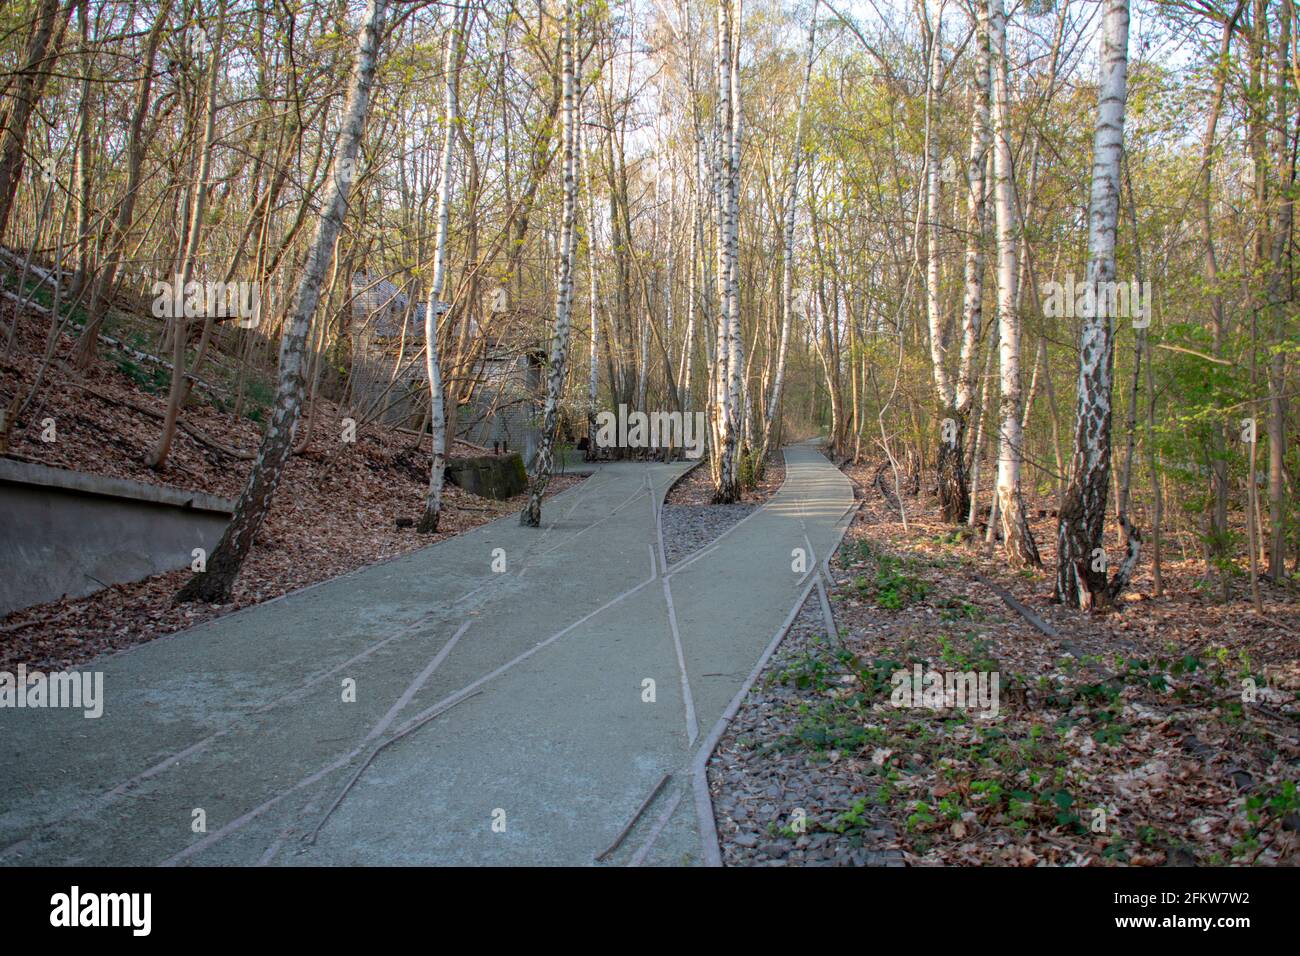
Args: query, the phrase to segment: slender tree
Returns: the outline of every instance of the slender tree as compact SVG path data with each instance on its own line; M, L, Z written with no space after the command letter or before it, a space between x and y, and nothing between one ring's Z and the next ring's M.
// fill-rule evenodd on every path
M1111 471L1115 316L1115 251L1121 184L1124 118L1127 95L1128 0L1106 0L1103 30L1102 71L1094 146L1093 172L1089 212L1087 284L1093 306L1083 316L1080 344L1075 431L1071 474L1059 519L1056 597L1071 607L1094 609L1110 604L1125 584L1136 559L1141 537L1131 533L1129 553L1109 581L1103 539Z
M574 19L573 0L565 0L562 31L563 143L563 206L560 245L559 275L556 288L555 323L550 349L550 364L542 427L534 472L531 477L528 502L521 514L521 524L532 527L540 526L542 500L553 470L553 452L558 423L559 405L564 386L570 338L574 280L573 271L578 181L576 149L577 129L577 96L574 48Z
M1288 80L1288 50L1293 48L1294 12L1292 0L1285 0L1278 23L1279 35L1276 42L1274 148L1277 197L1266 272L1266 315L1271 317L1272 354L1268 364L1268 491L1269 507L1268 574L1276 584L1286 576L1285 557L1287 528L1291 520L1292 501L1286 490L1287 405L1286 394L1287 354L1292 344L1286 321L1288 300L1294 297L1294 288L1287 290L1288 276L1294 276L1294 218L1297 164L1296 150L1286 131L1293 122L1296 91ZM1300 83L1300 69L1293 51L1290 63Z
M969 494L964 465L964 451L957 407L956 384L949 369L947 323L944 318L941 291L941 166L938 122L943 90L944 67L942 53L942 8L930 36L930 56L926 87L925 148L926 189L925 208L927 247L926 278L926 301L932 374L938 401L940 433L936 457L938 494L943 520L955 523L961 521L969 507Z
M977 461L968 470L967 434L977 397L978 367L981 336L983 332L984 248L987 217L987 163L990 146L990 64L987 10L978 2L975 6L975 62L970 143L965 173L967 187L966 242L963 270L964 285L961 320L962 338L951 428L947 436L960 454L952 471L958 505L965 500L965 506L955 517L959 521L973 514L973 468L979 466ZM970 446L977 450L980 441L976 438Z
M810 83L814 62L818 5L814 0L807 40L804 71L798 101L795 134L789 179L783 209L781 293L781 328L771 390L766 407L761 440L755 462L756 473L761 476L769 453L774 424L779 415L794 308L793 272L794 258L794 239L800 172L804 150L804 132Z
M716 189L718 207L717 280L720 310L717 321L717 348L714 371L716 387L715 409L716 433L715 503L733 503L741 498L739 462L742 415L743 343L741 338L739 288L739 246L740 108L738 45L739 0L720 0L718 10L717 63Z
M594 177L594 163L591 169L586 169L583 178L586 188L586 199L584 211L585 239L587 258L590 335L587 393L587 449L585 455L586 461L595 460L597 456L597 419L599 376L600 325L599 291L595 249L595 211L593 181ZM577 141L579 170L583 170L583 156L591 154L590 148L584 148L584 137L579 137Z
M179 281L182 296L194 275L202 241L210 187L210 180L218 107L219 81L223 71L221 66L226 25L227 0L221 0L216 16L215 35L209 56L204 126L201 142L198 149L196 174L189 206L190 215L185 234L185 245L174 281ZM186 348L189 336L189 324L185 309L179 308L171 318L172 354L172 376L162 430L148 461L149 466L157 471L164 468L173 442L182 404L186 393Z
M426 370L430 393L430 412L432 436L432 459L424 512L417 526L417 533L429 534L437 531L440 516L447 444L445 400L438 341L438 320L444 309L442 297L445 284L452 167L452 147L459 116L458 90L461 61L460 42L468 7L458 11L448 32L443 64L445 91L444 125L439 174L433 272L426 305L424 325Z
M1011 144L1008 67L1006 47L1006 20L1002 0L989 0L989 27L992 64L992 95L994 174L994 203L997 239L1000 390L997 495L1005 552L1011 566L1042 565L1029 527L1021 491L1022 448L1020 351L1021 323L1017 300L1018 229Z
M202 572L196 573L177 595L177 601L228 602L238 574L269 508L292 449L294 430L301 413L306 367L306 345L345 213L370 104L387 4L386 0L369 0L357 37L355 63L348 102L339 136L327 194L290 316L285 324L280 346L278 384L271 417L233 517Z

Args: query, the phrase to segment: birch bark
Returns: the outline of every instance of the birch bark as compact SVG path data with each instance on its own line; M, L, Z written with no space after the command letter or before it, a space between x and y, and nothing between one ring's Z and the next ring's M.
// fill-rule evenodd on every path
M1093 174L1090 200L1087 278L1095 305L1082 320L1073 458L1070 479L1059 517L1056 597L1068 606L1091 610L1111 604L1118 589L1108 581L1103 536L1110 480L1114 346L1114 301L1108 290L1114 287L1116 270L1115 249L1121 182L1121 164L1127 86L1128 0L1106 0L1103 28L1102 73L1094 148Z
M597 456L596 438L597 434L596 417L598 399L600 335L597 274L595 256L595 233L594 174L589 170L585 173L586 194L585 214L590 328L590 349L588 375L587 446L586 461L594 460ZM583 142L580 136L576 144L581 153L590 154L590 149L583 150ZM580 154L578 161L581 167L582 158Z
M719 214L718 259L719 313L716 362L718 461L715 471L714 503L733 503L741 497L738 462L742 409L743 347L740 334L738 272L738 231L740 128L739 68L736 47L738 39L739 4L734 0L720 0L718 11L717 63L718 93L717 153Z
M459 115L458 95L461 33L464 27L466 11L458 12L447 37L443 68L445 88L444 135L440 160L440 175L437 203L433 277L429 290L424 322L426 371L430 392L430 412L432 436L432 459L424 512L416 529L418 533L431 534L437 531L440 516L447 444L445 398L438 340L438 320L443 310L442 297L446 282L446 254L451 192L452 146Z
M783 254L781 284L781 331L771 389L767 404L761 439L755 463L756 476L761 477L767 460L775 421L780 412L788 346L794 308L793 278L794 236L800 173L803 156L803 142L810 82L815 53L817 4L814 0L809 28L804 73L798 101L795 136L789 183L785 199L783 221Z
M991 141L990 126L990 60L987 10L976 4L976 59L973 95L974 102L969 151L966 166L967 200L967 239L963 268L962 338L950 437L958 453L951 488L957 493L950 502L957 522L973 515L974 475L967 468L966 439L976 398L977 367L983 323L983 303L985 260L984 237L987 221L988 182L986 172ZM977 437L973 445L978 452L980 441Z
M1008 69L1006 49L1006 20L1002 0L989 0L989 26L991 55L994 173L994 206L997 238L1000 383L1000 420L997 492L1005 552L1010 566L1042 565L1029 528L1021 494L1022 449L1020 352L1021 324L1017 303L1018 222L1015 214L1014 181L1010 137Z
M554 332L551 340L548 386L535 470L530 483L529 500L520 517L522 526L536 527L540 525L542 499L552 474L554 444L558 421L559 404L563 389L570 338L573 282L574 239L578 188L576 162L576 89L574 47L574 17L573 0L565 0L563 32L563 207L560 246L559 278L557 283Z
M270 421L232 519L206 565L206 570L195 575L178 593L176 601L229 602L236 577L268 512L292 447L293 434L301 409L305 379L305 346L343 220L370 103L386 9L388 0L370 0L360 27L350 93L322 213L303 272L294 306L285 324L281 341L277 390Z

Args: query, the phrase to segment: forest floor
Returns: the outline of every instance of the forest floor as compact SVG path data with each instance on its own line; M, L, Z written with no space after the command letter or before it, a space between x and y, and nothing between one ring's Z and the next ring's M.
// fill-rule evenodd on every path
M180 570L112 586L80 598L67 598L22 609L0 619L0 671L22 662L33 668L60 669L80 664L104 652L121 649L414 550L522 509L526 496L504 501L480 498L447 484L438 534L420 535L411 527L397 527L397 519L419 519L428 482L429 440L376 423L357 427L354 443L342 441L341 408L319 398L298 429L311 425L312 439L289 461L269 513L227 605L173 604L171 598L191 574ZM237 498L252 464L219 448L255 451L263 433L266 405L250 400L238 418L218 402L191 400L181 420L200 431L208 442L178 428L165 471L153 471L144 462L159 435L169 372L146 365L118 350L102 345L99 359L84 374L71 368L72 337L63 335L35 403L11 435L10 457L24 461ZM48 333L48 317L32 309L19 317L13 349L0 353L0 408L31 388ZM574 485L582 476L558 475L548 487L548 497ZM0 329L7 330L15 315L12 300L0 300ZM484 449L456 442L448 457L478 456ZM42 441L43 421L53 419L55 441Z
M1048 508L1031 508L1033 531L1047 570L1012 571L981 536L941 523L933 497L904 495L909 528L873 486L875 466L846 466L863 504L831 566L838 641L830 641L807 609L756 685L720 746L719 830L729 864L888 862L894 854L910 865L1297 865L1300 819L1300 596L1294 587L1263 584L1265 614L1256 616L1240 580L1227 604L1199 560L1164 560L1164 596L1154 598L1147 559L1120 608L1089 617L1051 603L1056 523ZM998 673L997 716L970 709L892 706L893 674L919 664L922 671ZM1058 633L1055 640L1034 627L976 575L1009 593ZM802 830L773 810L796 803L807 815Z

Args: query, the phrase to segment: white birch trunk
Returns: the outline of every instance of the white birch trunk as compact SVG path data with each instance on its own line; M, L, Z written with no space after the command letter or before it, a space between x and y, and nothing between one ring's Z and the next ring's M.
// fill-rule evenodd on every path
M594 247L595 241L595 212L593 182L594 177L591 171L587 171L585 177L587 193L586 202L586 231L588 281L589 285L590 347L588 379L587 437L588 441L586 460L594 460L597 454L596 437L597 433L596 416L598 401L599 367L599 346L600 338L597 272ZM580 136L576 142L579 153L577 161L581 169L584 153L590 156L590 149L583 151L583 141Z
M932 368L939 404L945 410L954 402L953 387L947 368L947 344L940 301L940 249L939 224L941 195L941 176L939 139L937 131L937 101L940 95L943 74L942 51L942 21L936 21L931 41L930 67L926 90L925 132L926 168L926 192L925 211L927 247L926 300Z
M714 170L713 181L716 210L716 293L718 310L715 331L716 342L712 374L714 429L714 452L711 465L715 489L714 501L727 502L736 500L733 480L736 439L730 382L732 357L729 345L731 296L730 245L731 150L732 108L731 82L732 34L730 26L730 0L720 0L717 11L716 66L717 96L714 131Z
M761 477L767 461L775 421L780 413L787 354L794 307L793 278L794 237L799 180L803 153L803 140L811 75L815 54L817 4L815 0L810 18L804 74L799 94L793 155L784 211L783 256L781 284L781 302L782 318L780 336L771 391L768 399L761 442L755 462L755 474Z
M719 241L718 246L720 309L718 329L718 462L715 475L715 503L731 503L740 499L739 448L743 425L743 346L740 333L738 239L740 144L741 138L738 44L739 0L721 0L718 12L718 70L719 92L718 155Z
M1018 224L1016 214L1010 136L1008 67L1006 53L1005 16L1002 0L989 0L989 25L992 67L992 93L994 173L994 204L997 236L1000 391L997 493L1006 557L1012 567L1041 564L1027 521L1021 495L1022 434L1020 413L1021 399L1020 352L1021 324L1017 306Z
M736 499L740 497L740 456L746 410L744 345L742 335L740 310L739 273L740 266L739 249L740 184L742 121L740 74L739 68L742 0L729 0L732 7L730 14L731 38L730 63L731 123L728 131L730 139L728 253L729 264L728 291L729 405L733 416L732 427L736 443L736 450L730 457L730 474L728 484L734 489Z
M437 531L441 508L447 445L445 399L438 341L438 320L444 309L442 297L446 282L446 256L451 194L452 147L458 116L458 81L460 30L465 14L458 11L459 24L454 22L448 32L443 66L445 87L444 134L440 159L439 182L436 215L433 276L429 291L424 323L426 371L430 392L430 413L432 436L432 459L424 511L416 531L427 535Z
M966 456L966 436L974 409L980 339L983 330L984 258L984 242L987 219L987 173L990 145L990 64L987 9L976 4L976 55L970 147L966 165L967 199L967 240L964 259L964 287L961 323L962 336L958 376L955 391L955 433L952 437L962 453L959 465L964 471L957 477L966 487L961 497L966 503L967 516L974 516L975 472L980 441L976 439L973 444L977 454L973 459Z
M1068 606L1094 610L1112 603L1135 559L1136 540L1130 535L1130 552L1113 581L1109 581L1104 556L1103 537L1110 480L1114 343L1114 305L1108 293L1116 274L1115 249L1119 207L1121 164L1127 86L1128 0L1106 0L1103 28L1102 73L1094 148L1093 173L1089 208L1088 263L1086 281L1091 288L1095 307L1082 320L1073 457L1070 480L1059 516L1056 597Z
M574 54L574 17L573 0L564 0L563 51L563 206L560 246L560 259L555 308L555 327L551 343L548 386L535 470L530 483L528 503L520 515L522 526L540 527L542 500L552 472L554 443L565 376L570 337L573 290L574 239L578 188L576 155L577 123L577 101Z
M368 113L387 1L370 0L360 27L351 89L320 219L305 263L294 306L285 324L280 349L277 391L268 427L233 516L217 546L206 563L206 570L195 575L177 595L177 601L203 600L220 603L229 601L235 579L269 508L291 450L294 429L300 415L305 381L304 355L306 343L320 298L322 281L329 268L346 210L352 178Z

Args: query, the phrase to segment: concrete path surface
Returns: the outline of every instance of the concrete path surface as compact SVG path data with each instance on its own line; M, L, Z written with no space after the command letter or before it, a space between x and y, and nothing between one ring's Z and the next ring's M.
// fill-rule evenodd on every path
M104 714L96 720L70 709L0 709L0 863L94 865L589 865L621 835L620 845L600 862L673 865L716 862L711 813L700 771L714 732L842 533L853 498L849 481L810 446L789 447L785 485L770 501L704 549L666 568L659 514L664 494L689 464L606 464L584 483L546 502L542 529L524 529L513 516L404 556L233 614L86 666L104 674Z

